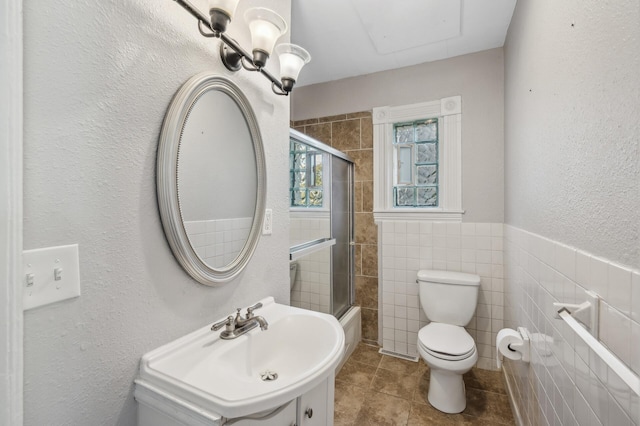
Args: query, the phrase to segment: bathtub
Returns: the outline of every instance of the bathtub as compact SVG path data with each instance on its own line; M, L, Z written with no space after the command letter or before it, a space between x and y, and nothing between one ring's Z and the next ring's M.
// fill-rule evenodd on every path
M353 306L338 320L344 329L345 337L345 348L343 357L336 369L336 375L338 373L348 358L354 351L361 339L361 310L359 306Z

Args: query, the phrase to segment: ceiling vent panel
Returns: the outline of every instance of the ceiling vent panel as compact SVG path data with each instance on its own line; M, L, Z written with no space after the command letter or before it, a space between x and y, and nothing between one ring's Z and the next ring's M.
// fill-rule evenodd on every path
M379 54L387 54L439 42L460 36L461 30L461 0L398 0L391 2L385 2L383 7L372 7L371 0L351 0L362 23L371 40L374 47Z

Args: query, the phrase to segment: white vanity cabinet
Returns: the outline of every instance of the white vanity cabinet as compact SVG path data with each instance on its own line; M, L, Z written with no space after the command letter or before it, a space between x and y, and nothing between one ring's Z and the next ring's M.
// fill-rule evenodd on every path
M301 396L297 398L298 414L297 426L328 426L333 425L334 403L334 374L321 383L317 386Z
M274 414L267 413L255 419L249 417L234 419L228 419L174 396L149 387L142 383L136 383L135 397L138 402L138 426L256 426L332 426L334 411L334 374L331 374L328 378L296 399L289 402Z
M220 333L212 333L210 324L143 355L140 361L140 370L135 382L135 398L138 402L139 426L253 426L333 426L333 408L335 371L344 353L345 343L344 332L339 322L331 315L301 309L276 303L271 296L258 302L263 321L268 321L268 329L254 328L232 339L222 339Z

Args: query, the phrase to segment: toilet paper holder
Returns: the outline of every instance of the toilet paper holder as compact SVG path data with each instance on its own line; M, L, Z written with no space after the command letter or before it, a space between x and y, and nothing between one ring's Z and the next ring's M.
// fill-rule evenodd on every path
M521 352L521 361L530 362L530 341L529 332L527 328L523 327L517 327L517 331L518 331L522 338L522 343L511 343L506 347L510 350L514 352Z
M599 334L598 323L599 325L599 296L595 293L591 291L585 291L587 299L585 302L578 304L553 302L553 305L556 312L555 317L557 319L562 319L559 314L564 311L568 312L572 317L586 326L591 334L597 339Z
M500 330L496 339L496 358L498 370L501 368L503 361L503 357L518 361L530 362L530 345L531 339L528 330L524 327L519 327L515 330L507 328Z

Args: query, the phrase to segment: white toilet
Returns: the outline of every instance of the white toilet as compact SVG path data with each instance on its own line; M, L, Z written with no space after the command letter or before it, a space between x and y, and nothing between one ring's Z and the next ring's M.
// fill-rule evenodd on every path
M430 270L420 270L417 276L421 306L431 323L419 330L417 344L420 355L430 368L430 379L428 399L432 406L445 413L461 413L466 407L465 388L462 375L470 370L475 364L478 358L475 342L464 328L473 317L477 304L480 281L479 275L454 272Z

